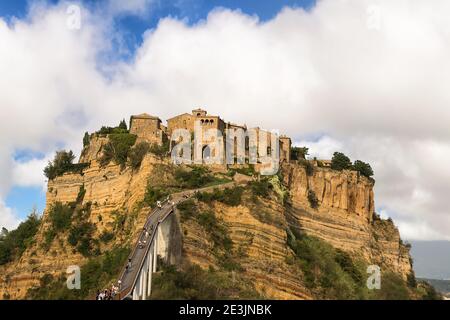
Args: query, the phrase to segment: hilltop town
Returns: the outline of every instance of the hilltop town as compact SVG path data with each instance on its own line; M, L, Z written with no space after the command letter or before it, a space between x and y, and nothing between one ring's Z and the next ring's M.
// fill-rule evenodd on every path
M402 240L392 220L382 220L375 211L374 182L370 165L358 160L353 163L339 151L329 160L306 159L307 148L292 147L290 138L260 129L230 123L201 109L191 111L168 119L165 126L158 117L145 114L131 116L129 125L123 121L116 127L103 127L95 133L86 133L83 139L83 148L77 164L71 151L60 150L44 171L49 180L46 196L46 207L42 217L33 215L16 230L5 234L6 239L20 239L20 247L12 240L0 263L0 297L7 299L93 299L97 290L119 286L119 298L148 299L233 299L256 298L287 299L414 299L437 297L430 287L416 281L408 246ZM67 267L79 265L84 276L80 290L69 290L65 283ZM387 286L374 290L366 286L368 266L377 266ZM186 288L176 288L177 278L187 282ZM278 169L267 175L266 164ZM211 158L222 160L210 162Z

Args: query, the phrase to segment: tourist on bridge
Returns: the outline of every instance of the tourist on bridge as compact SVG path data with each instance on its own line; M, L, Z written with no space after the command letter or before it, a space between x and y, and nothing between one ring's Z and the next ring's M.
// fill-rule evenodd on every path
M128 273L131 268L132 263L131 262L131 257L130 259L129 257L128 262L126 266L126 272Z

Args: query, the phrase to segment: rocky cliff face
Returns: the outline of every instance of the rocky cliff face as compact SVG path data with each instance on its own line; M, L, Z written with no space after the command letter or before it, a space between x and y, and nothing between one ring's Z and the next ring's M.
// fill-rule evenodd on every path
M241 271L237 271L247 280L265 297L275 299L311 299L312 297L308 289L304 285L302 280L303 276L296 267L288 263L288 258L294 255L287 246L286 225L283 206L273 197L264 200L256 207L248 197L244 197L243 205L232 207L216 202L212 208L208 205L199 203L199 210L212 210L218 218L224 222L227 227L227 232L233 243L233 251L236 261L241 266ZM206 268L210 266L219 267L219 262L214 253L214 246L208 234L194 221L190 220L182 224L184 236L183 245L185 257L191 262Z
M284 182L290 193L291 201L287 208L288 221L307 233L322 239L336 247L356 255L362 255L366 261L401 274L405 279L412 269L410 260L409 249L402 242L398 231L392 222L378 219L374 207L373 181L353 171L337 171L325 168L314 167L313 173L309 175L304 167L290 164L283 167ZM317 209L312 209L308 196L310 190L317 197L318 205Z
M246 195L240 206L232 207L216 202L211 206L199 203L201 209L210 210L225 223L244 276L266 297L280 299L309 299L315 296L304 286L303 275L296 267L288 262L294 255L287 243L286 227L294 227L326 241L335 247L364 258L368 262L399 273L405 278L411 271L410 256L407 248L402 244L398 231L391 222L377 219L374 213L373 182L350 171L341 172L315 167L312 174L308 175L304 167L296 164L289 164L282 167L283 184L289 196L285 204L274 194L255 205ZM80 158L80 162L90 162L90 166L80 174L66 174L48 183L47 204L41 227L33 243L18 260L0 268L0 298L6 293L12 298L23 298L28 288L38 283L43 274L62 274L69 265L81 265L86 259L66 244L67 234L60 235L52 243L48 250L41 248L48 225L48 210L56 202L68 203L76 200L82 186L86 190L82 204L91 203L91 213L89 219L96 226L95 238L105 231L111 232L118 212L125 217L125 230L118 234L113 243L100 246L103 253L115 245L127 243L133 244L148 212L148 208L141 208L138 204L143 199L148 181L156 185L171 179L169 159L162 160L149 154L145 157L140 169L134 171L127 167L123 170L117 165L111 164L102 169L97 162L106 138L92 139ZM219 265L211 239L197 222L190 220L182 223L183 253L187 260L206 268ZM308 198L311 190L318 199L318 207L313 209Z
M80 174L65 174L49 182L46 196L47 200L42 223L33 243L25 252L19 260L4 266L0 266L0 299L5 294L9 295L11 299L19 299L24 297L28 288L39 284L39 279L46 274L59 275L65 272L69 265L82 265L87 259L75 251L67 242L67 232L58 235L52 242L49 248L44 248L45 233L49 228L49 218L48 213L52 205L57 202L68 203L75 202L82 186L85 190L84 199L80 205L91 203L89 221L95 225L94 238L98 238L105 231L116 232L114 241L106 245L101 243L100 250L104 252L117 245L133 244L146 218L150 208L138 206L139 202L143 199L147 184L149 180L156 184L166 181L167 170L163 169L168 165L167 162L148 154L143 160L140 170L134 171L128 168L122 171L119 165L111 164L102 169L93 158L90 166ZM123 216L123 228L119 231L114 230L114 225L118 215Z

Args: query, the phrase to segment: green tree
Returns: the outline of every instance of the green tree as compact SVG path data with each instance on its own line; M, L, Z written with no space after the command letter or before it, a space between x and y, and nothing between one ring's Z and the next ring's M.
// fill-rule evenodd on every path
M309 148L305 147L292 147L291 150L291 159L294 160L306 159L306 157L309 153Z
M83 139L83 147L87 147L90 143L90 136L88 132L85 132Z
M373 176L374 174L374 173L370 165L370 164L364 162L359 160L356 160L353 165L353 168L354 170L359 172L360 174L369 178Z
M134 147L130 150L129 155L129 162L131 167L135 170L139 168L145 155L149 152L150 148L150 147L149 143L145 142L140 142Z
M7 263L11 261L15 258L19 258L33 240L34 237L37 232L41 222L41 220L36 211L34 210L28 217L25 221L20 224L16 229L12 231L8 231L6 228L2 228L0 235L0 265Z
M123 119L120 123L118 127L119 129L128 130L127 125L125 119Z
M350 169L352 168L352 164L349 158L344 154L339 152L335 152L333 155L332 159L331 166L332 169L342 171L340 170Z
M51 180L63 174L68 171L70 171L73 167L73 163L75 156L71 150L69 151L61 150L63 151L57 151L53 161L49 161L47 166L44 169L44 174L47 178Z
M120 164L123 168L126 163L130 149L135 144L137 136L132 134L125 133L121 133L117 134L109 134L109 142L104 146L103 151L103 155L99 162L103 166L107 165L111 160L114 160L116 164Z

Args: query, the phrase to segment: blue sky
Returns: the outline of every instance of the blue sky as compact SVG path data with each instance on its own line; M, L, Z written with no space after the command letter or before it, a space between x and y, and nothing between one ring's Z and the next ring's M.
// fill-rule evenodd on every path
M136 48L142 43L142 35L146 30L156 28L159 20L169 16L185 20L189 24L194 24L207 17L208 13L218 7L228 8L234 10L239 10L246 14L258 16L260 21L266 21L272 19L284 6L310 8L314 5L315 0L280 0L268 1L244 0L156 0L149 8L148 12L143 16L131 15L121 15L115 18L114 24L117 31L125 36L130 54L120 57L125 60L132 57ZM6 205L12 209L22 219L26 217L35 206L41 212L45 206L45 194L40 187L13 186L5 200ZM29 6L34 1L26 0L17 0L13 1L0 1L0 17L8 21L14 17L20 19L26 17ZM33 151L17 150L14 157L15 161L26 161L33 158L42 158L43 156ZM102 11L107 7L107 0L83 0L83 4L90 9ZM45 2L57 4L58 0L48 0Z
M0 225L14 227L36 205L41 211L45 201L45 183L42 170L55 151L64 148L80 153L84 131L92 132L103 125L112 125L132 114L146 112L166 118L198 106L231 121L240 121L248 125L277 129L293 138L295 144L310 147L311 156L329 159L335 151L345 152L351 159L367 161L373 166L377 182L375 188L377 209L398 223L403 236L412 239L450 239L450 218L447 201L449 190L450 170L441 163L450 156L450 144L448 103L450 94L444 84L450 81L448 54L450 50L450 22L445 13L450 11L450 1L433 1L433 14L424 9L432 4L426 0L410 0L399 3L389 0L322 0L316 4L313 0L132 0L78 0L55 6L56 0L0 1L0 75L0 106L9 117L0 127L0 173ZM71 14L65 10L81 1L83 5L79 29L67 28ZM28 14L27 9L35 4L37 9ZM280 10L285 6L304 10ZM28 130L17 130L17 123Z

